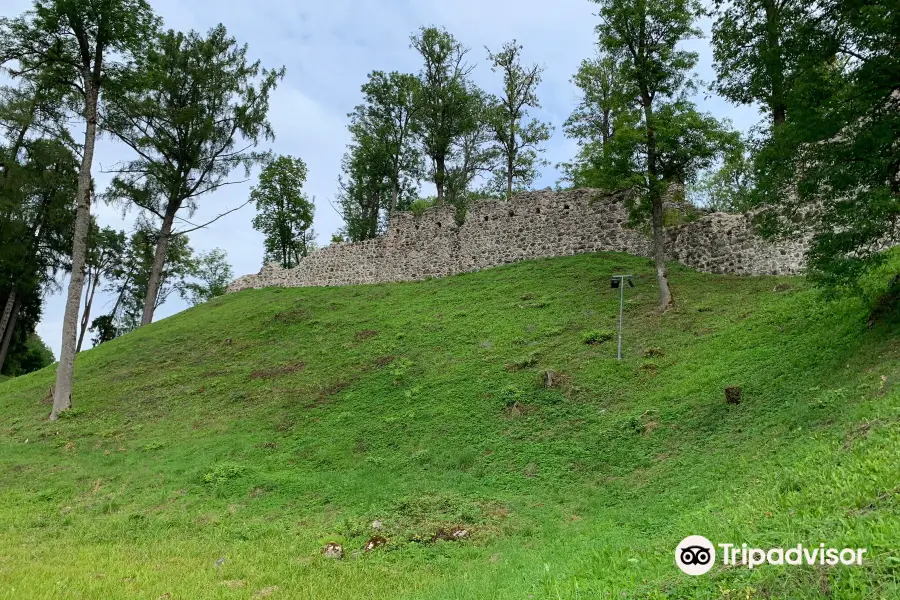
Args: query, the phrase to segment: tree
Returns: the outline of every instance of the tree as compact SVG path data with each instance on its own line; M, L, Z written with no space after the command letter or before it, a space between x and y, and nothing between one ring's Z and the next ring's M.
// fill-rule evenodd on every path
M501 160L501 166L495 173L498 179L505 179L507 199L511 199L516 182L520 189L529 186L537 176L537 166L548 163L539 159L538 153L542 151L541 144L549 139L551 134L551 127L534 119L526 123L528 108L541 108L535 91L541 80L542 68L535 64L528 66L522 64L521 59L522 46L513 41L504 45L498 53L492 53L488 48L488 56L492 63L492 71L502 73L504 87L502 96L493 103L489 119L489 125L493 138L493 144Z
M883 248L896 238L900 216L900 52L900 16L894 3L886 0L829 0L818 3L815 16L825 50L803 54L801 74L796 80L790 103L790 118L766 140L756 158L757 201L767 207L760 215L762 232L775 235L811 236L807 257L810 277L830 291L858 289L860 279L887 260Z
M192 275L197 281L186 283L182 290L182 297L190 304L194 306L226 293L228 286L233 278L231 266L227 261L227 253L218 247L208 252L200 254L194 261L195 265Z
M40 72L47 73L57 86L72 92L80 104L80 116L86 121L81 165L77 182L77 202L70 279L63 322L61 350L54 395L54 404L50 419L56 419L60 412L70 407L78 318L83 287L90 212L91 169L98 122L98 108L102 91L121 66L111 56L126 61L143 53L148 39L157 28L157 20L146 0L36 0L32 11L14 20L4 20L0 26L4 47L3 60L14 77Z
M613 127L620 110L627 110L635 93L627 88L620 73L616 58L598 53L597 57L583 60L571 81L582 91L578 105L562 126L566 135L577 140L579 147L578 157L572 162L559 165L564 174L564 179L570 181L576 188L586 185L577 178L584 172L591 161L608 154L608 147L615 132Z
M437 204L444 203L447 181L447 161L454 143L473 130L477 125L472 118L470 85L467 79L473 68L464 61L468 51L446 30L433 27L422 27L418 35L411 36L411 47L419 52L424 63L418 77L419 81L417 88L415 119L424 152L431 161L431 178L437 188Z
M173 229L177 214L184 208L190 217L196 210L199 197L231 183L229 176L233 170L242 167L247 175L253 165L265 160L266 156L251 150L262 140L274 140L274 134L267 119L270 94L284 74L284 68L271 71L247 60L247 46L240 47L221 24L209 31L206 38L193 31L186 34L169 31L159 37L156 43L111 93L104 126L137 154L137 158L124 164L111 184L107 197L133 203L160 220L154 259L146 288L141 325L151 323L159 294L168 246L173 238L210 223L179 231Z
M753 174L753 161L741 146L738 151L727 154L720 165L703 173L689 190L693 205L701 206L713 211L735 213L743 212L753 207L753 194L755 184Z
M14 376L24 374L19 365L25 355L30 353L30 338L34 333L41 316L43 301L42 292L39 288L31 287L16 296L15 310L12 314L5 332L0 342L0 373Z
M683 183L715 154L708 144L708 134L721 128L712 117L700 115L684 97L691 86L688 74L697 62L697 54L680 48L683 41L700 35L693 22L701 7L693 0L594 0L600 5L599 46L604 55L615 61L619 77L627 90L633 92L626 105L622 106L615 124L614 149L601 160L596 171L608 190L629 189L632 193L630 204L632 216L649 217L652 233L653 257L656 265L660 309L665 311L672 303L665 258L664 197L670 183Z
M0 374L14 377L27 374L44 368L51 365L54 361L54 355L50 349L37 334L32 331L25 336L25 340L10 352Z
M369 76L367 83L363 85L364 103L356 107L351 115L350 133L357 140L367 139L371 146L369 154L374 169L383 170L383 176L390 182L390 202L388 209L391 213L403 204L408 204L408 199L415 193L421 174L421 154L414 142L418 124L413 118L419 82L415 76L396 72L386 73L374 70Z
M360 241L373 238L380 233L386 220L385 215L389 210L392 185L385 175L385 156L381 151L380 144L374 136L355 133L354 138L342 159L342 174L338 177L339 191L336 197L337 209L345 223L342 234L351 241Z
M447 159L447 168L445 194L445 201L456 208L458 222L462 222L470 200L470 186L477 176L489 174L496 166L500 153L499 149L491 144L492 139L491 122L495 107L491 98L482 90L471 85L464 106L468 129L453 141Z
M120 264L113 272L113 277L107 284L106 291L113 294L116 300L110 313L113 317L117 334L120 335L131 331L142 325L141 320L146 297L156 258L159 232L153 225L144 220L138 220L135 231L131 234ZM163 272L160 275L154 299L154 310L163 304L174 293L182 293L187 280L194 272L196 267L186 234L171 237L167 246Z
M0 324L0 366L21 312L35 302L38 314L44 291L56 287L55 275L70 268L69 256L75 219L73 198L75 193L79 162L67 146L55 140L39 138L25 140L15 165L10 165L9 176L2 179L2 217L0 221L0 294L6 296Z
M716 18L712 30L714 65L717 75L714 89L724 97L738 104L760 104L769 112L773 126L782 125L787 118L789 98L796 79L800 73L800 58L811 51L816 44L810 11L814 3L812 0L715 0Z
M93 347L117 338L119 334L115 322L115 318L113 314L98 316L92 322L89 330L94 334L91 339Z
M19 87L0 87L0 216L0 293L7 299L0 309L0 340L8 340L7 330L23 304L17 302L23 294L28 295L27 282L41 285L47 267L35 253L43 247L46 257L47 242L56 241L54 251L60 251L58 235L62 230L56 220L61 202L71 201L60 196L55 188L61 181L56 175L68 159L74 159L70 152L65 156L71 141L65 128L60 95L52 90L41 73L18 79ZM58 266L62 256L53 258L52 262ZM5 354L0 349L0 366ZM57 139L58 143L50 143L50 139Z
M88 251L86 261L86 286L85 291L84 306L81 317L79 334L76 348L76 352L80 352L86 332L89 327L91 311L96 291L104 279L109 280L115 277L116 271L121 268L121 264L126 245L126 239L125 232L108 227L100 229L96 222L92 222L88 240Z
M260 174L258 185L251 190L250 199L255 202L258 213L252 221L253 227L265 235L265 248L264 263L277 262L284 268L293 268L305 254L306 244L305 232L311 227L315 208L302 191L307 175L306 165L301 159L288 156L279 156L265 167Z

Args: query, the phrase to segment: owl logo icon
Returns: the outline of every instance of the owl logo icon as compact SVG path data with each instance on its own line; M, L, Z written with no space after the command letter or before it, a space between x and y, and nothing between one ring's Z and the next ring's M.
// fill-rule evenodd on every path
M687 537L679 543L675 551L675 563L686 574L695 576L707 573L715 565L715 547L708 539L702 536L693 535Z

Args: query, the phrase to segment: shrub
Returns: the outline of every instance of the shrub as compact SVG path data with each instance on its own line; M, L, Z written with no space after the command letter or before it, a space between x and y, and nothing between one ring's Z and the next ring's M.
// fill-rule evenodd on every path
M597 345L613 339L616 337L616 333L610 330L590 330L582 333L582 343L590 345Z
M410 204L410 210L416 217L420 217L427 209L433 207L433 201L426 199L418 199Z
M235 464L225 463L216 466L210 471L203 476L203 482L210 484L221 484L233 479L241 477L247 469L244 466Z

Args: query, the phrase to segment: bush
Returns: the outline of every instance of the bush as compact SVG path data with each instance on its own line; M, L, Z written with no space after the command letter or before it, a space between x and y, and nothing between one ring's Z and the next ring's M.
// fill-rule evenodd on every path
M416 217L420 217L427 209L433 207L433 201L426 199L418 199L410 204L410 210Z
M246 470L245 466L229 463L225 463L216 466L210 471L203 476L203 482L210 484L220 484L228 482L230 480L238 478L242 476Z
M868 307L870 314L870 322L883 321L892 321L900 318L900 248L895 248L885 252L885 261L860 278L859 285L862 296Z
M582 343L590 345L597 345L613 339L616 337L616 333L610 330L592 330L582 333Z
M36 333L31 333L21 341L15 338L10 345L9 352L3 367L3 375L14 377L27 374L44 368L54 363L55 359L52 352Z

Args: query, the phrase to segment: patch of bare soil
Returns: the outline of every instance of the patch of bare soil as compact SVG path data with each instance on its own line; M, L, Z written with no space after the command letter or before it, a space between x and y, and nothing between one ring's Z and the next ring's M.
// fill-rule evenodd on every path
M251 379L266 378L271 378L283 375L294 373L301 371L306 367L306 362L301 361L300 361L284 365L253 371L251 374Z

